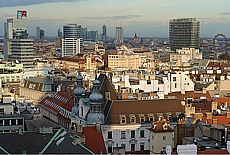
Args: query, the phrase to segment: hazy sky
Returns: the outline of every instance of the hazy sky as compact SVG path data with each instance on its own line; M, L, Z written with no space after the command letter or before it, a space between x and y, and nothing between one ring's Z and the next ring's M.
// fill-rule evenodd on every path
M115 36L115 27L122 25L124 28L124 35L127 37L132 37L135 32L141 37L168 37L168 24L169 20L174 18L195 17L201 22L201 37L214 37L215 34L222 33L226 35L226 37L230 37L230 0L0 0L0 35L3 35L3 25L7 18L12 18L16 17L16 10L28 10L28 26L30 35L35 35L36 27L37 25L45 30L45 35L53 36L57 36L57 29L62 29L62 26L71 23L76 23L88 28L97 30L101 33L102 25L107 25L107 32L109 36Z

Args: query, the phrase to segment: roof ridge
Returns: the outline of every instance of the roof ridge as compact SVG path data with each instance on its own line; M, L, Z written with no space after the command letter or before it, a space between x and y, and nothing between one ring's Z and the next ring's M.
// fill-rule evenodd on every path
M105 118L105 121L103 122L106 122L108 117L113 104L113 100L110 101L112 102L110 106L107 114ZM109 101L108 99L107 102Z

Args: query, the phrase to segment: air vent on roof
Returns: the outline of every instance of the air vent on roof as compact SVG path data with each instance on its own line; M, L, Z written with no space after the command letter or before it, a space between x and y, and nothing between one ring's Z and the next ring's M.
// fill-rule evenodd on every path
M57 141L56 144L58 146L62 143L65 138L66 137L63 137Z

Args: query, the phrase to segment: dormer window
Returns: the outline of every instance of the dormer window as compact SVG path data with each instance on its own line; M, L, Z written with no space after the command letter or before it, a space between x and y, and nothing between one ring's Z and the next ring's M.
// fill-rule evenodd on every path
M144 114L140 114L139 116L140 120L140 122L145 122L145 118Z
M162 113L158 113L157 115L158 117L158 121L162 121L163 119L163 114Z
M148 117L150 122L154 122L154 115L152 114L148 114Z
M126 124L126 116L124 115L120 115L120 124Z
M163 125L163 130L167 130L168 129L168 125L169 124L165 123Z
M136 123L136 119L135 115L130 115L130 123Z

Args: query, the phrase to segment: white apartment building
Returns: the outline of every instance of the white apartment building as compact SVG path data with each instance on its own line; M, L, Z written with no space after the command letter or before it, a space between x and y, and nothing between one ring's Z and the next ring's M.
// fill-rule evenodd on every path
M145 150L149 150L150 142L149 143L150 131L147 129L151 128L152 124L153 123L144 123L140 124L130 124L124 125L114 124L110 125L104 124L106 125L101 125L103 137L104 137L104 141L107 142L107 149L108 153L109 153L113 152L113 148L117 146L117 147L121 147L127 151Z
M129 88L131 88L131 91L134 92L137 90L142 90L145 92L161 92L165 95L169 95L167 94L173 92L178 92L193 91L194 89L194 83L188 76L185 72L174 72L176 73L172 73L156 75L155 76L153 79L149 80L141 78L141 79L136 78L137 83L134 83L134 84L130 82L130 76L128 75L121 75L120 78L113 78L113 83L116 89L118 90L118 86Z
M33 43L33 39L12 39L11 41L12 45L11 43L12 60L15 62L18 62L22 64L24 68L34 68L33 60L34 54Z
M62 55L61 55L62 57L69 56L74 56L80 53L81 51L81 39L79 38L80 39L72 38L64 38L66 39L62 39Z
M183 49L178 49L177 48L176 53L170 53L170 62L179 61L182 63L188 63L190 60L195 59L202 59L202 53L199 52L199 49L191 48L181 48Z

